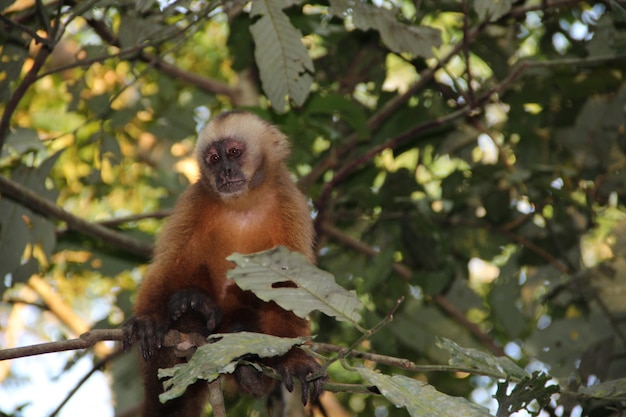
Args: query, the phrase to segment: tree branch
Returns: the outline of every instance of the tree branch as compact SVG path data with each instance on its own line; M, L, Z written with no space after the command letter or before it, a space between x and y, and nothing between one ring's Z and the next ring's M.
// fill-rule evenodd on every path
M151 65L155 68L175 79L180 79L209 93L226 95L233 103L237 103L237 99L241 94L240 89L219 81L213 80L181 69L163 60L158 56L149 53L142 49L138 54L138 58L142 61ZM101 38L104 41L113 46L120 46L119 40L114 34L110 32L108 27L100 21L95 19L87 19L87 22Z
M123 337L123 332L119 329L97 329L81 334L79 338L53 342L44 343L22 347L0 350L0 361L38 355L49 353L66 351L70 350L85 349L94 346L95 343L103 341L121 341Z
M103 226L91 223L83 219L79 218L68 212L51 201L43 198L31 190L14 181L0 174L0 195L8 198L27 207L40 214L64 221L69 229L74 230L99 239L106 243L110 244L134 254L147 259L151 256L153 249L152 244L140 241L129 237L121 233L109 229Z
M2 149L8 133L12 116L21 100L28 89L37 79L37 74L43 66L47 58L51 52L51 48L46 47L40 48L36 56L30 69L22 81L17 87L7 102L4 108L4 111L0 120L0 149Z
M56 352L88 348L99 342L106 341L123 341L123 329L94 329L83 334L77 339L45 343L23 347L0 350L0 361ZM363 359L415 372L465 372L497 377L477 370L473 368L464 368L456 366L442 365L419 365L407 359L359 351L349 348L325 343L311 342L310 347L312 351L319 352L336 353L340 355ZM184 347L182 352L188 352L190 347L199 347L208 343L205 337L195 333L185 334L171 329L166 335L164 345L176 348L179 344Z

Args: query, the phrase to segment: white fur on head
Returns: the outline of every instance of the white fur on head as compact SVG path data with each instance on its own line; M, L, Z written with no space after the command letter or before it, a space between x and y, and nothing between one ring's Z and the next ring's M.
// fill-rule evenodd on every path
M290 150L289 143L285 135L274 126L252 113L241 111L229 111L221 114L212 119L199 133L196 149L196 156L199 163L203 164L204 153L207 147L213 142L228 138L236 139L242 141L246 144L246 155L264 156L266 163L277 163L285 159L289 154Z
M283 160L289 155L290 149L287 137L274 126L252 113L241 111L229 111L221 114L212 119L200 132L196 146L195 153L201 175L200 180L223 198L237 197L251 187L257 187L263 182L268 169L273 169L278 164L283 164ZM246 188L239 192L228 195L221 193L216 187L215 180L206 164L206 153L212 144L222 140L233 140L241 143L245 147L241 161L241 170L247 180Z

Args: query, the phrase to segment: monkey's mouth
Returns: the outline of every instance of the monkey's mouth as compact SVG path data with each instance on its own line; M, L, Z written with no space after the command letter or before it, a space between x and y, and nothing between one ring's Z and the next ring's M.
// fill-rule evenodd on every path
M243 190L245 186L246 182L245 180L236 180L234 181L226 181L218 185L218 189L221 193L228 194L235 193Z

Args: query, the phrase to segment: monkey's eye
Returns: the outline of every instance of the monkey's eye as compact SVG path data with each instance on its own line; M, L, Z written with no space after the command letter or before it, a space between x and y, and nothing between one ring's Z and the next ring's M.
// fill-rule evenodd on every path
M237 157L241 156L241 149L232 147L234 148L232 148L228 149L228 156L234 158L239 158Z
M218 154L211 154L209 155L208 156L208 162L213 163L219 162L220 158Z

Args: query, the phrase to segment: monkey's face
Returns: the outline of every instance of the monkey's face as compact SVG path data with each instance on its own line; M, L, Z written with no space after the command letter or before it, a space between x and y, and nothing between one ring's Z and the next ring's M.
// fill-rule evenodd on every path
M276 128L257 116L250 113L239 111L233 111L220 114L213 119L199 134L196 146L196 155L201 175L200 180L221 198L228 200L245 195L249 191L261 187L268 176L270 178L277 168L283 165L283 161L289 153L289 145L285 136Z
M208 171L211 184L218 193L225 197L233 197L239 195L247 189L249 180L244 170L248 157L245 143L239 140L231 138L227 138L213 142L206 147L203 158L203 162Z

